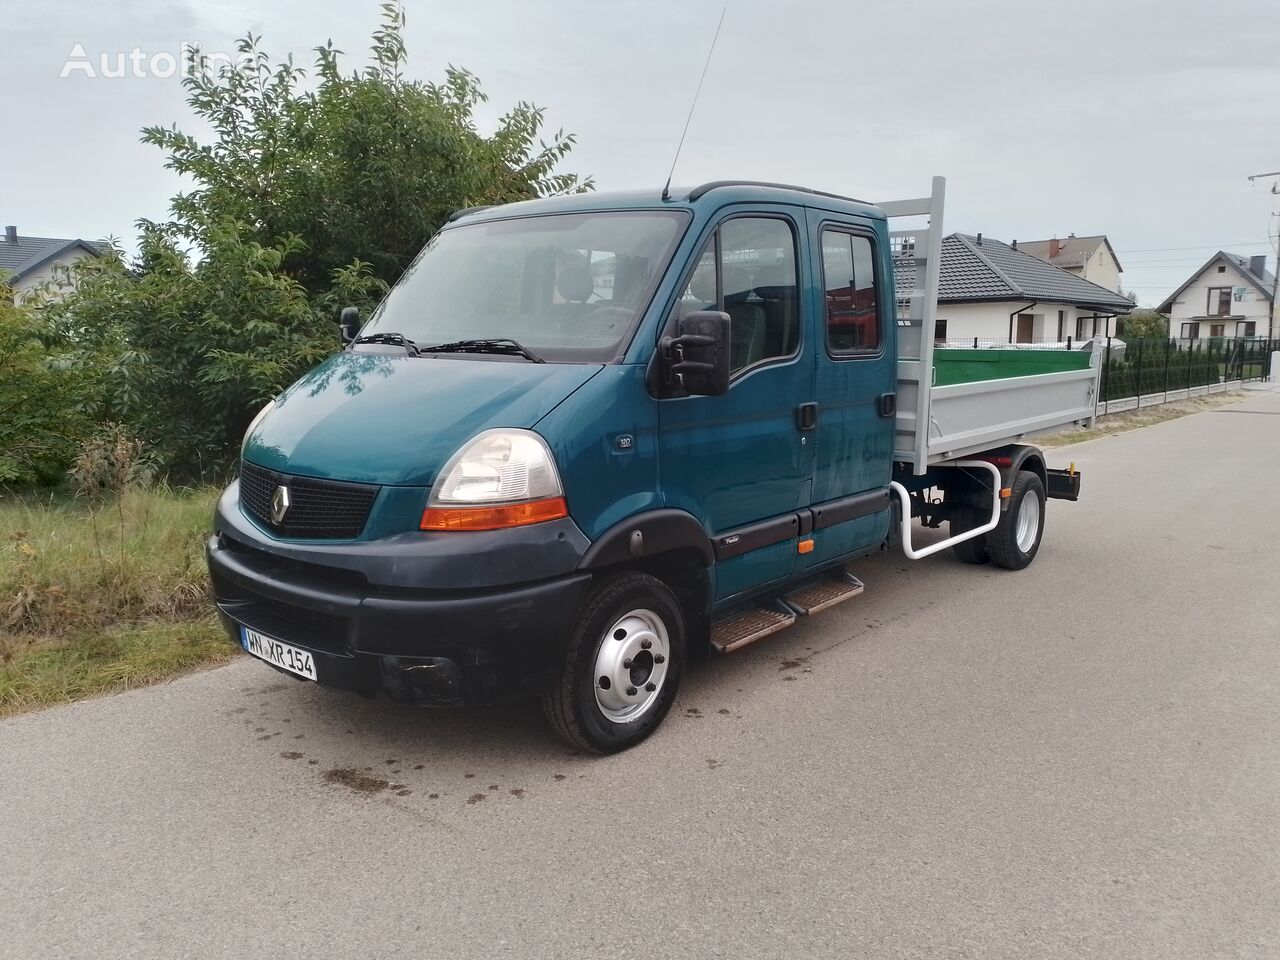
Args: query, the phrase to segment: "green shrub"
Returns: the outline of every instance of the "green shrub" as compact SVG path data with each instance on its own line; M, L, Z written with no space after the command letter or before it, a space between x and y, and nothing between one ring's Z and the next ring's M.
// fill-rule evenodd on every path
M51 338L34 309L13 303L12 291L0 284L0 486L23 486L58 481L75 454L79 441L94 429L93 376L77 367L68 351Z

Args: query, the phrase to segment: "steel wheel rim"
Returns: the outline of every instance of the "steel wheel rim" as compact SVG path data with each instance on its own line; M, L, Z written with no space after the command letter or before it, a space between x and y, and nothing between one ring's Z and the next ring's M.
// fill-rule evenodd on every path
M1041 508L1039 498L1034 492L1030 491L1023 497L1019 510L1016 531L1016 540L1019 550L1025 554L1029 553L1034 545L1039 531Z
M592 680L596 703L603 715L613 723L624 724L636 722L649 711L661 696L669 667L670 647L668 631L661 617L654 611L642 608L629 611L606 630L598 642Z

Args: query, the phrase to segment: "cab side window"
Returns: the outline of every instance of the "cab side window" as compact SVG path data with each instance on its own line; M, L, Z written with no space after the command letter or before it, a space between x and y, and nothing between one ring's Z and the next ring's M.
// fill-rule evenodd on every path
M822 231L822 256L824 277L827 345L830 353L839 356L873 355L880 352L882 341L880 314L875 278L873 245L869 237L828 228Z
M742 217L726 221L707 243L677 308L680 316L696 310L720 310L729 314L731 321L731 371L735 373L768 359L791 356L799 343L798 295L795 238L788 222L778 218Z

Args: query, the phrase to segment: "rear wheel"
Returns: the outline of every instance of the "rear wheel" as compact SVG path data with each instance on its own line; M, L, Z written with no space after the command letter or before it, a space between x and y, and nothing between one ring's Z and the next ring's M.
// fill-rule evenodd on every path
M674 700L683 668L685 652L685 626L678 600L663 582L647 574L625 573L612 576L595 586L584 601L575 620L564 670L550 693L543 700L544 712L555 731L571 745L599 752L616 752L642 741L660 724Z
M1007 508L1002 512L999 525L987 535L987 545L994 563L1007 569L1018 570L1027 567L1035 557L1043 535L1045 515L1045 489L1038 475L1030 471L1019 471L1011 485Z
M967 505L959 505L952 510L949 522L949 533L953 537L989 522L990 511ZM987 533L953 545L952 549L957 558L964 562L974 564L986 564L992 560L987 544Z

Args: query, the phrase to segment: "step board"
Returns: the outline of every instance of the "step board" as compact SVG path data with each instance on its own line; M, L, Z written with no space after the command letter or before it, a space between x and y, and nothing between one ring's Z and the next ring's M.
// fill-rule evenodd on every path
M824 610L862 594L865 588L862 582L844 571L837 576L826 578L806 585L784 596L782 601L802 616L807 616Z
M794 611L771 607L753 607L713 624L711 632L711 645L721 653L729 653L790 626L796 621L797 617Z

